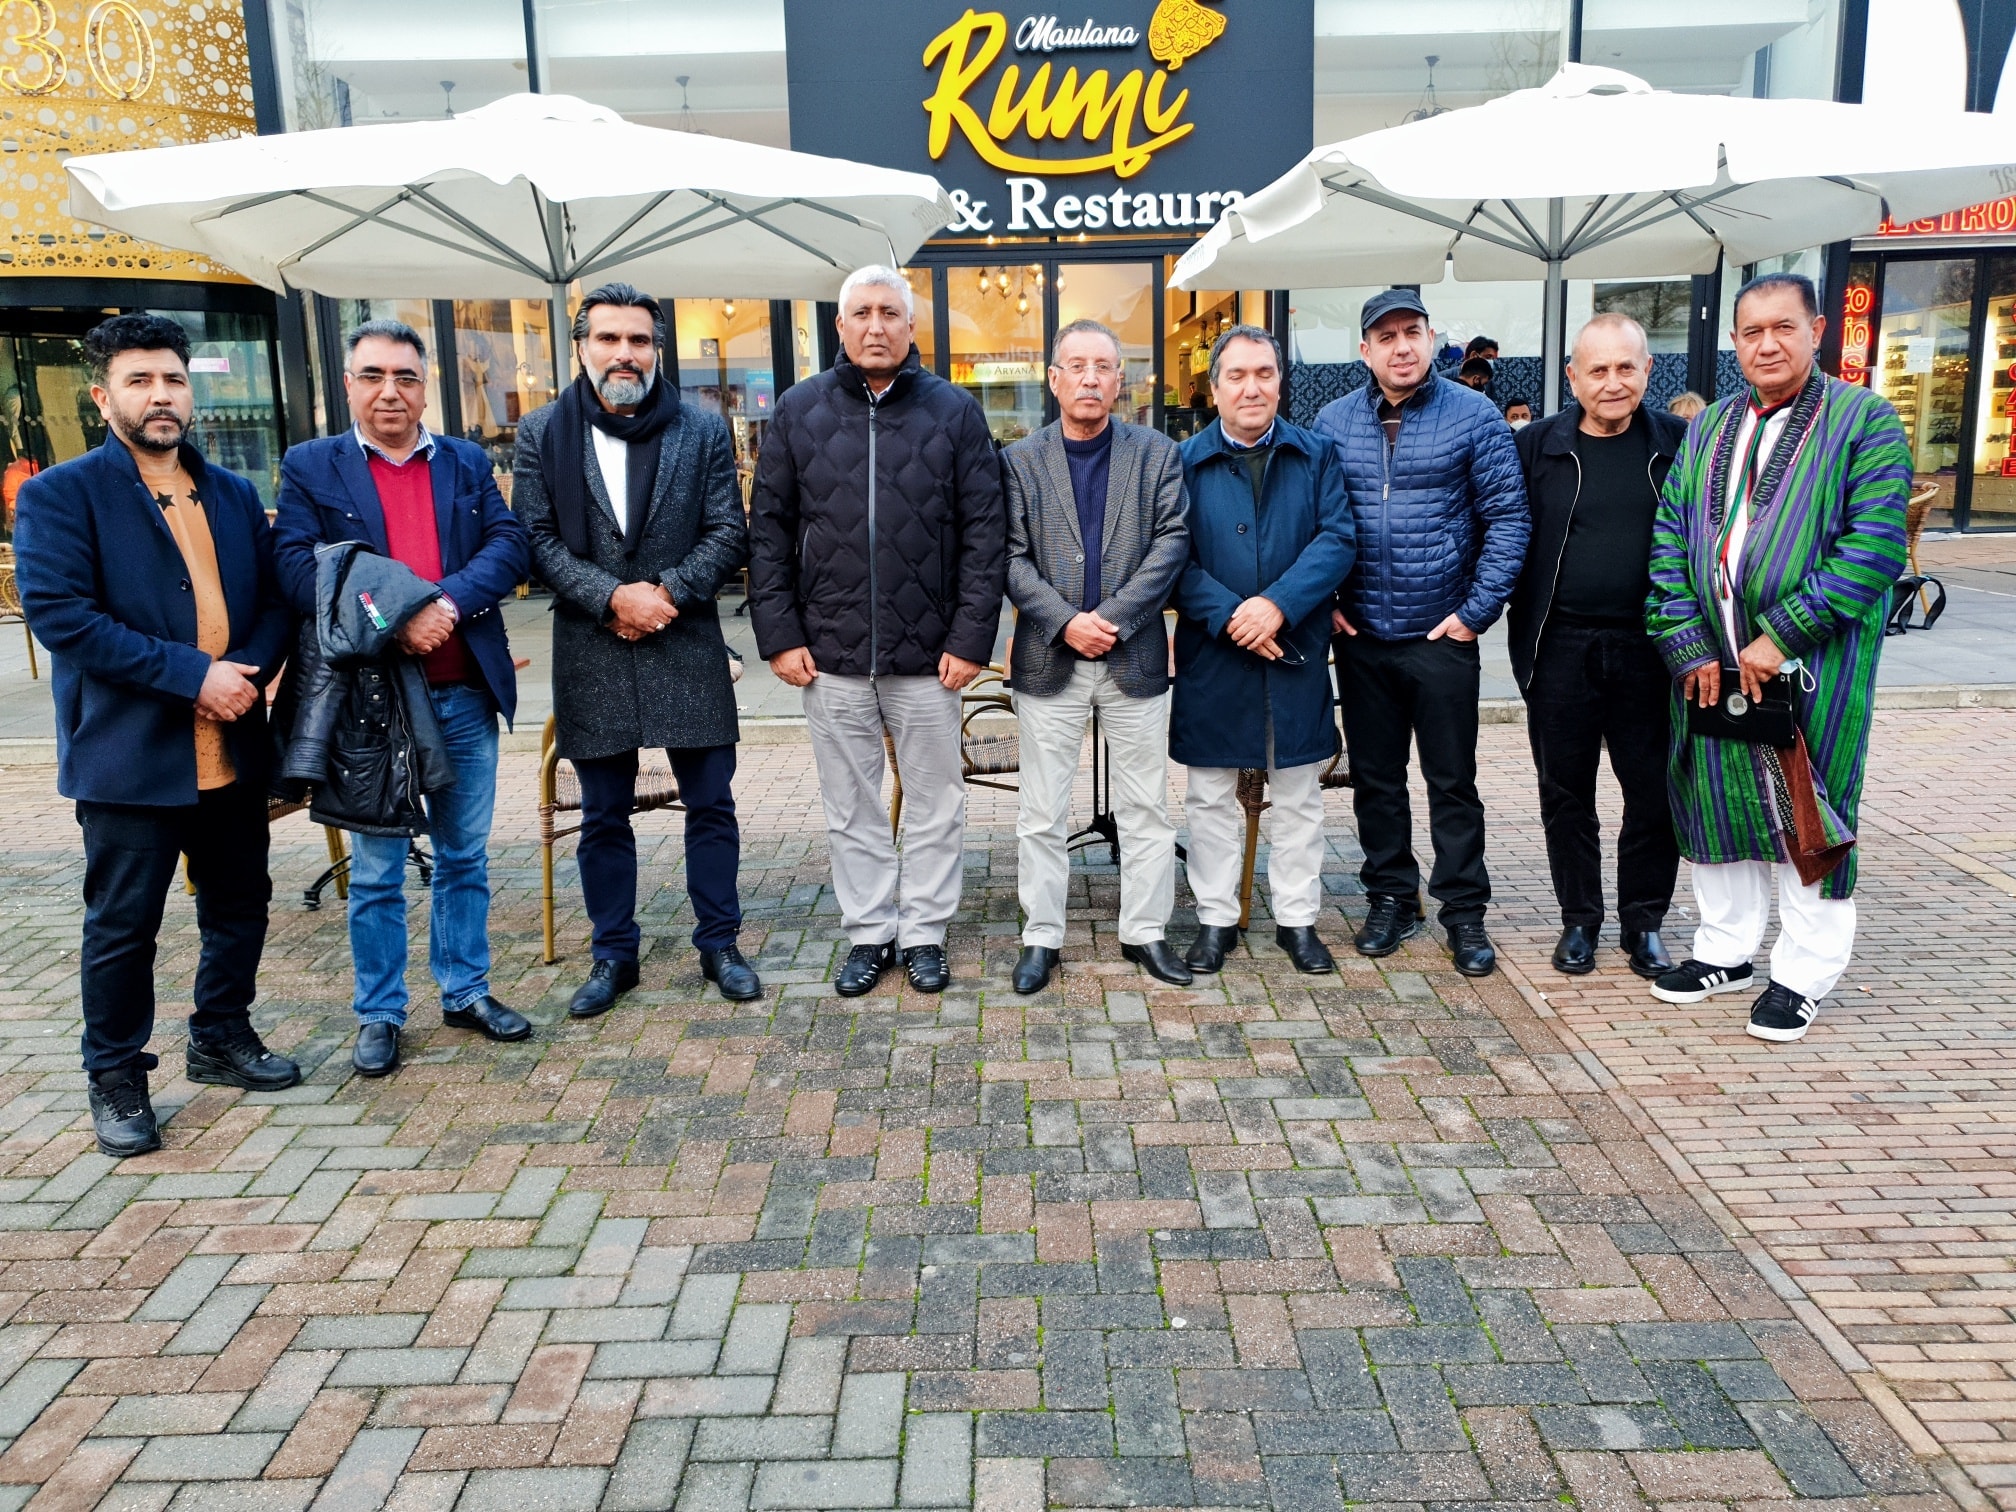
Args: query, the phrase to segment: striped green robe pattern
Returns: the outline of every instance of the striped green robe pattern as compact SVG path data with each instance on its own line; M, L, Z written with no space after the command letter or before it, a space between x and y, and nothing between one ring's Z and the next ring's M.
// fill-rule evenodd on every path
M1876 672L1893 585L1905 562L1905 508L1911 481L1911 458L1903 426L1889 402L1869 390L1825 377L1816 369L1794 404L1781 440L1759 479L1738 572L1738 628L1745 644L1762 632L1811 673L1794 692L1795 714L1809 749L1822 820L1833 841L1853 840L1871 725ZM1714 588L1718 542L1737 437L1750 394L1717 402L1693 422L1667 479L1653 534L1647 625L1674 679L1668 790L1681 849L1695 863L1788 860L1789 811L1771 749L1689 735L1678 679L1713 660L1732 670L1742 646L1727 646ZM1857 876L1855 850L1822 883L1826 898L1849 897Z

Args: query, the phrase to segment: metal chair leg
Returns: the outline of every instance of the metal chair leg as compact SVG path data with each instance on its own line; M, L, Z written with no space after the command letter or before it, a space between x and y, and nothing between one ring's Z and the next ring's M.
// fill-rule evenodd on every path
M24 620L24 634L27 644L27 654L31 672L31 679L39 680L39 670L37 660L35 638Z
M341 831L332 826L324 826L326 846L331 865L323 883L319 884L316 890L316 902L319 906L319 887L333 881L339 900L348 901L348 850Z

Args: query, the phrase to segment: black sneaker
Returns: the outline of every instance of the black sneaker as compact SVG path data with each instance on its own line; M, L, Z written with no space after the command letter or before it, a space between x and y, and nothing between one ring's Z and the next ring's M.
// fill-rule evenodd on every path
M873 990L883 972L893 966L897 954L893 941L880 944L854 945L834 978L835 991L842 996L861 996Z
M913 989L927 993L941 993L949 984L950 976L944 948L940 945L926 944L903 949L902 954L907 979Z
M1367 920L1354 935L1353 946L1362 956L1378 958L1393 954L1408 939L1421 932L1424 926L1420 912L1418 895L1372 894L1369 900Z
M1662 1001L1678 1004L1695 1003L1715 994L1748 989L1753 979L1753 967L1748 963L1732 966L1716 966L1690 958L1683 961L1679 967L1658 977L1649 988L1652 996Z
M300 1068L290 1059L270 1052L248 1021L239 1021L218 1028L192 1032L186 1052L186 1077L192 1082L258 1091L273 1091L293 1087L301 1082Z
M1803 1037L1817 1013L1818 1003L1774 981L1769 981L1765 990L1756 1001L1746 1028L1748 1034L1758 1039L1780 1043L1797 1041Z
M98 1146L102 1153L115 1158L124 1158L152 1152L162 1148L158 1124L150 1102L145 1069L135 1066L88 1076L88 1100Z

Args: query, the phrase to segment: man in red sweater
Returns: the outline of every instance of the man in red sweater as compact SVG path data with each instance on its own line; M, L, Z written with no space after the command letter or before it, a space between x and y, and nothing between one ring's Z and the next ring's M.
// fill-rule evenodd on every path
M315 607L314 548L327 543L360 539L440 587L440 595L401 629L405 652L422 659L432 703L455 768L455 783L424 798L434 858L430 963L441 992L444 1023L505 1041L526 1038L531 1024L489 994L487 849L495 798L499 713L508 721L516 710L515 672L499 609L529 567L527 536L500 496L485 451L471 443L434 434L423 423L428 380L421 336L403 323L379 320L350 332L345 384L354 426L338 435L293 447L284 458L276 524L275 567L296 610L311 615ZM399 1033L407 1015L407 918L403 883L409 839L404 832L355 834L348 904L359 1034L352 1062L362 1076L384 1076L398 1065Z

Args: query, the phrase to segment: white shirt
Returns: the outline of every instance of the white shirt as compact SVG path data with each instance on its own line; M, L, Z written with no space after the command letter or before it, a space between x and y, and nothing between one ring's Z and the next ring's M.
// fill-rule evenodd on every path
M627 535L627 459L628 443L591 424L589 431L602 477L619 530Z
M1743 463L1756 422L1756 413L1746 404L1732 452L1725 507L1733 519L1726 556L1734 579L1740 584L1742 556L1750 522L1749 502L1743 496ZM1739 598L1734 595L1724 596L1718 573L1716 595L1726 642L1732 656L1739 656L1752 637L1738 635ZM1784 407L1768 419L1758 459L1757 477L1761 480L1790 420L1791 406Z

